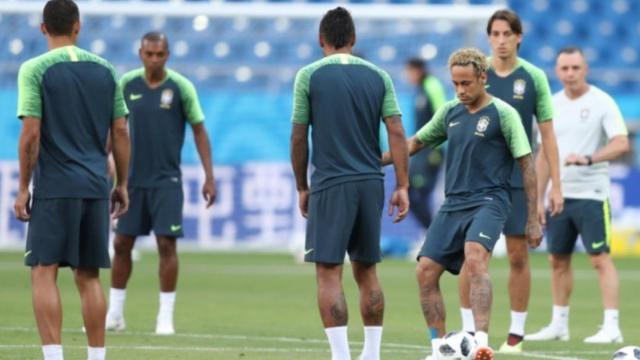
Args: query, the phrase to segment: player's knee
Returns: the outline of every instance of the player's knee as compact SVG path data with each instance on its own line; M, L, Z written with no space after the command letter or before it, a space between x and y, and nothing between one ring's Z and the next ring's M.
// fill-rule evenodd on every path
M433 283L437 282L438 274L438 270L434 264L429 262L425 262L419 261L416 267L416 276L418 280L421 284L428 283Z
M551 267L554 272L564 272L568 271L570 267L570 263L569 259L563 256L556 256L552 255L551 257L550 255L550 263Z
M509 257L510 266L512 271L524 271L528 269L529 267L529 263L528 254L529 253L525 252L524 253L520 253L510 254Z
M591 263L594 269L601 271L607 267L611 261L609 256L605 253L601 253L599 254L595 254L590 256Z
M114 251L116 256L130 256L134 245L134 242L129 239L116 238L114 242Z
M488 263L483 257L479 256L475 256L471 257L465 258L465 264L466 270L471 277L487 273L488 271Z
M158 252L160 257L171 257L176 256L176 244L174 239L164 239L158 241Z

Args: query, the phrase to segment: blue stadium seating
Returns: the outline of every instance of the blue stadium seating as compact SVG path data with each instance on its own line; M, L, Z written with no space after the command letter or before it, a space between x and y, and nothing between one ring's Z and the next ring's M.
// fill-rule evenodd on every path
M171 65L192 78L200 86L224 86L256 89L267 88L277 91L290 88L292 76L277 75L291 72L321 55L317 42L317 20L226 18L197 19L184 17L84 16L80 45L100 53L123 69L139 66L136 50L142 33L151 30L161 30L169 35L172 45ZM601 74L593 81L599 81L611 69L637 73L640 55L640 29L636 17L640 10L640 1L630 0L601 1L597 0L509 0L509 6L520 13L526 25L525 39L521 51L522 56L550 71L553 66L554 55L561 47L573 44L585 46L591 62L592 74ZM466 42L467 38L461 26L444 24L441 30L436 23L407 22L412 31L402 31L397 23L357 20L359 42L356 47L358 54L379 64L399 78L403 62L407 57L419 54L426 44L437 51L431 62L434 69L443 69L449 53ZM33 15L8 15L0 17L0 72L0 86L11 86L15 84L16 69L21 62L44 51L46 46ZM637 83L622 75L621 81L602 81L603 88L614 93L626 93L639 89ZM348 0L352 3L376 3L380 2L450 4L454 0ZM485 32L481 31L473 36L480 48L487 49ZM504 3L496 0L467 0L471 4ZM252 72L238 75L238 66L247 66ZM324 2L328 0L304 0L311 2ZM268 0L278 2L292 0Z

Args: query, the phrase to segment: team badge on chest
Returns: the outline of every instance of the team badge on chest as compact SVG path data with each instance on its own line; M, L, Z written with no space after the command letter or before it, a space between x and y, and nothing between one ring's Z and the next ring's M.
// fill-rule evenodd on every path
M513 93L514 93L513 97L516 99L523 99L526 89L526 81L522 79L518 79L514 81L513 88Z
M171 108L172 100L173 102L174 93L172 89L164 89L161 94L160 107L164 109L169 109Z
M490 118L486 116L481 116L477 123L475 135L484 137L484 133L485 133L490 123Z

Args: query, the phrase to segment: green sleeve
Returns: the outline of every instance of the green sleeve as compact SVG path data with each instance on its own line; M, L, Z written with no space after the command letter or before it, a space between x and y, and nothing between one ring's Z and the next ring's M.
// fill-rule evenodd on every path
M380 73L382 77L384 83L385 89L385 93L382 106L382 117L384 118L395 115L402 115L396 97L394 88L393 83L389 75L386 72L382 71Z
M444 88L442 84L436 77L432 76L428 76L424 82L424 90L428 98L434 112L438 110L442 106L446 103L446 94Z
M112 73L116 86L114 95L113 106L113 112L112 119L114 120L122 117L126 117L129 112L126 105L123 94L123 86L122 82L117 79L114 69L111 69Z
M297 73L294 84L293 105L293 109L291 121L298 124L308 124L310 119L309 89L310 79L310 74L308 68L303 68Z
M204 122L205 116L201 107L196 89L192 82L183 76L173 72L171 72L172 77L176 82L180 90L181 98L184 114L188 122L193 125Z
M444 104L444 105L439 108L432 118L416 133L416 138L422 143L431 147L435 147L441 144L447 140L446 116L451 108L457 104L456 100Z
M18 75L18 105L17 114L18 118L29 117L42 118L41 100L41 75L33 61L30 61L25 63L20 67Z
M533 78L536 91L536 104L535 113L538 124L553 120L553 112L552 95L546 74L540 69L536 68L530 73Z
M495 102L499 112L501 130L506 141L511 151L513 158L519 158L531 153L531 149L525 129L518 113L513 107L504 102Z

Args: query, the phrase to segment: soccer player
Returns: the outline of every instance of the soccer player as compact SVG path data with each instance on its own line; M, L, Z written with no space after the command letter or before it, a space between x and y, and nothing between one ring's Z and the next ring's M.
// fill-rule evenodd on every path
M445 270L458 275L464 261L470 280L470 295L476 331L474 335L479 345L475 360L493 359L493 351L488 345L488 333L492 296L488 267L492 249L499 238L510 209L509 180L515 158L522 170L528 216L526 231L529 246L538 247L542 237L541 228L536 215L537 200L535 171L529 141L517 111L505 102L487 93L485 89L488 65L487 59L478 49L460 49L449 57L449 66L457 99L446 103L423 128L408 140L409 152L413 155L428 146L435 147L447 141L445 200L428 230L424 244L418 256L418 263L416 271L423 314L428 325L433 349L438 347L445 332L445 314L443 300L438 281ZM385 153L382 163L389 164L389 156Z
M557 134L560 153L564 163L562 170L562 185L565 196L565 211L556 217L547 217L547 235L552 277L553 314L551 324L534 334L525 336L525 340L569 340L568 324L569 302L573 284L571 258L576 239L580 235L591 262L598 274L604 310L604 324L596 334L585 339L585 343L621 343L623 339L618 323L619 279L610 255L610 227L608 162L617 158L629 150L628 133L618 106L609 95L586 81L588 66L583 53L579 48L571 47L560 50L556 64L556 73L564 88L553 96L553 104L557 114L554 126ZM549 176L548 164L544 156L538 156L537 165L539 180L539 195L544 197Z
M305 260L316 264L317 296L320 314L330 344L333 360L349 360L350 356L347 333L348 311L341 282L345 252L350 256L354 277L360 289L360 310L364 325L364 344L360 360L376 360L380 358L384 302L383 292L376 275L376 263L381 262L380 237L381 224L380 220L384 199L383 176L379 143L379 131L382 119L386 127L393 161L396 172L396 187L391 197L389 215L397 208L396 222L403 220L409 209L406 141L393 85L388 74L374 65L351 54L356 38L354 22L349 12L341 6L327 12L321 20L319 31L319 43L326 57L300 69L295 80L291 143L291 155L298 193L300 211L308 221L307 226ZM311 162L315 168L309 188L307 177L309 152L308 129L312 128L313 150Z
M110 264L108 250L109 216L109 190L107 178L107 137L111 134L117 177L121 180L111 194L112 216L117 217L126 212L128 206L127 181L129 154L129 140L125 117L127 112L113 67L105 60L75 46L80 29L79 10L73 0L49 0L44 7L41 29L47 40L49 51L22 64L18 77L18 116L22 121L19 148L20 173L18 194L15 203L15 211L17 219L29 222L25 258L25 264L31 268L32 298L35 315L45 360L64 359L61 342L62 310L59 290L56 283L59 267L71 267L81 300L84 324L88 341L88 360L105 359L105 322L106 304L99 278L99 268L108 268ZM33 177L33 200L32 205L29 184Z
M487 73L487 89L490 94L506 102L517 110L527 135L527 139L531 144L534 115L541 134L544 147L544 155L550 165L552 185L550 196L550 206L552 217L562 211L563 201L560 184L557 146L552 124L551 94L546 76L542 70L518 57L518 51L522 38L522 24L518 15L509 10L499 10L492 15L487 24L487 33L492 52L489 69ZM527 238L526 240L527 208L522 173L518 167L514 165L509 180L512 208L503 230L505 235L510 267L510 274L508 287L511 306L511 323L507 339L500 348L500 352L521 352L531 284ZM471 332L475 331L469 291L469 273L463 268L460 279L461 314L463 321L463 330Z
M443 159L442 149L428 149L419 153L411 159L409 170L410 186L409 191L411 212L424 229L428 228L432 220L431 202ZM415 110L414 114L415 130L420 129L432 118L435 113L446 101L446 95L441 82L433 75L428 72L426 62L420 58L410 58L405 65L405 73L408 80L416 89L416 94L414 102Z
M208 208L213 204L216 194L210 144L196 90L191 82L181 75L164 67L170 55L167 37L163 33L151 32L143 36L139 53L143 67L125 74L121 79L125 100L131 112L129 118L132 142L132 156L129 186L131 205L130 211L120 219L115 229L116 233L107 324L108 330L124 330L125 326L123 311L126 294L126 286L132 271L132 251L136 237L154 232L159 253L160 303L155 332L162 335L175 334L173 318L178 272L178 259L176 251L176 239L183 236L182 220L183 194L180 165L186 124L190 124L204 172L204 182L202 193Z

